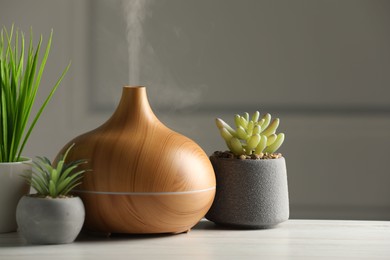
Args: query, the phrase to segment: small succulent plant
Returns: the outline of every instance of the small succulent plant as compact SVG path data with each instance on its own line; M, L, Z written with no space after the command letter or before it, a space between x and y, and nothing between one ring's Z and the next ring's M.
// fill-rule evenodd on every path
M271 154L276 152L280 148L286 136L282 133L276 134L276 131L279 125L280 119L276 118L271 121L271 115L267 113L261 119L259 111L256 111L250 119L248 112L241 116L237 114L234 119L236 127L236 129L234 129L221 119L219 118L216 119L216 124L220 131L221 135L225 141L230 151L237 156L244 155L253 155L251 154L259 155L265 153Z
M39 160L33 161L33 172L31 177L25 177L27 181L37 192L36 196L45 197L50 197L54 198L61 197L67 197L70 191L77 186L81 184L81 180L84 173L88 170L80 170L76 171L79 166L87 162L86 160L79 160L66 163L65 162L67 155L74 145L73 143L66 151L64 155L62 155L56 165L53 165L48 158L44 157L36 157Z

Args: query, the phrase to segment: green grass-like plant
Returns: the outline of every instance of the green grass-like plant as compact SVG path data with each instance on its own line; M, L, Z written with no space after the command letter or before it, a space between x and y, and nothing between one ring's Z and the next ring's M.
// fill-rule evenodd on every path
M9 32L5 27L1 30L0 39L0 140L0 162L13 162L20 161L20 157L33 129L41 115L71 65L69 64L66 68L51 90L36 114L29 123L30 116L41 81L42 76L50 50L52 40L53 30L51 33L45 49L44 54L40 62L39 61L40 52L42 47L42 34L36 47L33 46L33 34L30 30L30 37L28 47L25 49L25 34L17 29L15 33L13 26Z
M87 170L76 170L80 165L88 162L85 160L79 160L66 163L65 162L67 155L74 145L74 144L66 150L65 154L61 156L56 165L53 165L47 157L37 157L37 160L32 162L33 170L31 177L25 176L26 181L37 191L37 196L42 197L47 197L49 196L53 198L62 197L66 197L72 189L81 184L81 180L84 174Z
M244 113L244 115L235 115L235 120L236 129L234 129L220 118L216 118L216 124L220 131L221 135L225 141L230 151L237 156L244 155L253 155L251 154L259 155L263 153L271 154L276 152L280 147L284 141L285 137L283 133L276 134L276 131L279 125L280 120L278 118L271 120L271 115L267 113L261 119L259 111L256 111L250 119L248 113Z

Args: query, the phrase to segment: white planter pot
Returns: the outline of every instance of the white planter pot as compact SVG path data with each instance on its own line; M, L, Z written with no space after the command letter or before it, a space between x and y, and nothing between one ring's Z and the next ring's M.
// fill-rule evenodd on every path
M32 168L30 164L26 163L31 163L31 159L23 158L24 161L20 162L0 163L0 233L12 232L16 231L17 227L16 218L16 208L19 201L22 196L29 193L30 186L26 182L22 175L31 175Z

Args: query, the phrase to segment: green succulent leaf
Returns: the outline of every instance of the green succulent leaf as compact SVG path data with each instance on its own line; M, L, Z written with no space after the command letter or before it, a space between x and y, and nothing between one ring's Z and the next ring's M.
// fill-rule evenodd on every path
M233 139L233 135L225 128L221 128L220 131L221 136L223 137L226 142L229 142L232 137Z
M251 134L260 134L261 132L261 126L257 125L256 125L253 130L253 133Z
M84 159L80 159L78 160L72 161L68 163L65 164L63 170L64 172L67 168L71 167L76 166L87 163L88 162Z
M252 120L250 121L249 121L246 131L249 136L250 136L252 135L255 124Z
M255 150L255 154L256 154L260 155L258 154L262 153L266 146L267 142L267 137L263 135L263 137L262 135L260 141Z
M68 194L70 192L76 187L82 183L80 182L78 183L76 183L65 188L62 193L64 194Z
M80 182L83 177L82 174L85 173L85 170L82 170L75 173L71 176L70 176L65 179L60 183L59 184L57 188L58 192L61 193L67 188L74 185L74 184L78 184L82 183Z
M246 149L250 149L251 151L258 146L259 143L261 139L261 136L258 134L254 134L256 135L251 136L248 141Z
M241 116L240 119L240 126L244 128L247 128L248 122L245 118Z
M229 141L225 141L225 142L227 146L230 151L233 151L233 148L231 144L231 143L230 139Z
M238 138L233 137L230 141L230 143L232 150L231 150L234 154L239 155L240 155L244 154L244 150L241 143Z
M247 122L249 122L249 113L245 112L243 117L244 117Z
M263 122L261 125L261 126L263 130L267 128L270 123L271 119L271 115L268 113L264 115L262 119L263 119L265 120L261 122Z
M58 181L59 183L63 182L66 178L68 178L71 173L78 167L80 166L78 165L74 165L65 169L63 169L63 171Z
M277 135L275 134L270 134L272 135L268 136L267 142L267 146L269 146L274 143L275 139L276 141Z
M260 113L261 112L257 111L253 114L252 119L252 121L257 122L258 122L260 114Z
M241 119L240 115L236 114L234 118L234 121L237 128L240 126L241 126Z
M48 187L48 185L45 180L42 179L37 176L32 176L31 179L31 183L30 181L31 186L33 186L35 190L37 190L38 193L43 194L47 194L49 192Z
M46 170L44 171L51 172L53 168L51 164L51 163L48 158L44 157L39 157L38 155L37 159L38 159L37 163L39 163L42 167L43 168Z
M38 162L34 161L33 160L32 167L36 169L36 171L41 172L46 172L46 168L42 167Z
M285 135L282 133L281 133L277 135L277 138L273 144L269 146L265 149L265 152L270 153L275 153L280 147L283 143L285 138Z
M267 137L275 133L279 125L279 118L277 118L273 120L269 125L261 134L267 136Z
M51 174L51 181L55 182L54 183L54 184L58 184L57 183L59 177L58 173L56 169L52 169Z
M65 196L75 187L81 184L81 179L83 178L83 174L88 170L84 169L78 169L81 165L86 163L86 160L80 160L69 162L67 165L65 162L67 155L74 145L72 145L66 150L65 155L59 156L59 160L55 169L53 165L46 157L37 157L37 161L33 161L32 165L33 171L31 178L26 178L26 181L36 190L39 195L44 196L50 196L54 198L60 196Z
M219 118L216 118L215 120L216 124L219 129L224 128L224 124L225 124L223 120Z
M259 120L257 124L258 125L262 127L262 129L265 127L263 127L265 120L264 118L263 118Z
M242 126L239 126L237 129L237 134L238 138L243 139L241 140L245 140L249 138L249 136L245 130Z
M236 131L228 124L221 119L219 118L216 119L216 124L219 129L225 128L225 129L229 131L231 135L236 136Z
M50 180L49 185L49 195L54 198L57 197L56 186L53 180Z

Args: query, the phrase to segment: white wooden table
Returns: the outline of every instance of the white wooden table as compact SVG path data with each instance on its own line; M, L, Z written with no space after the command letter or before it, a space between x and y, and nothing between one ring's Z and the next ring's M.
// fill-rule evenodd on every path
M272 229L258 230L233 230L219 227L203 219L192 231L186 234L172 235L118 235L107 238L83 233L74 243L65 245L49 245L41 246L27 245L18 233L0 234L0 260L27 259L37 259L41 260L50 259L107 259L111 260L128 259L198 259L202 260L213 259L348 259L390 259L390 221L346 221L324 220L290 220Z

